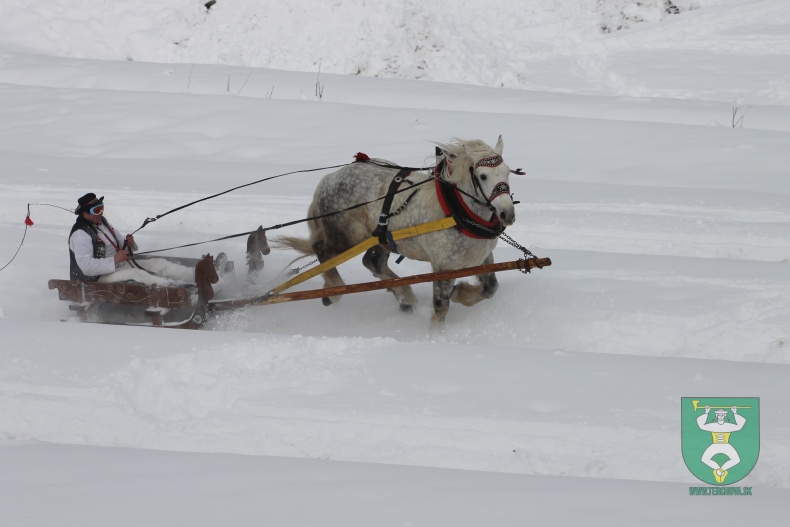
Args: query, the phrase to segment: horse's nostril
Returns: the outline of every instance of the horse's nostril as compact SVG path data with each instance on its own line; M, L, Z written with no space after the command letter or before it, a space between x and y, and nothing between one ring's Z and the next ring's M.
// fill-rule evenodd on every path
M499 215L501 220L506 220L506 213L503 211L502 213L501 211Z

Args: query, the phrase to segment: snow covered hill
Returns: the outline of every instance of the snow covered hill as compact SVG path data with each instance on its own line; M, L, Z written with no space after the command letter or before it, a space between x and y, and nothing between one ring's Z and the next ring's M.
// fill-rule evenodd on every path
M579 93L600 93L650 97L694 97L697 87L706 90L706 99L723 90L728 103L747 87L752 102L764 99L787 103L788 78L773 75L790 49L790 39L781 30L788 17L786 4L772 1L716 0L488 0L395 1L337 0L328 3L311 0L218 0L207 10L205 0L140 0L121 2L84 0L77 6L70 0L15 0L0 5L0 39L48 54L68 57L190 64L216 64L284 69L320 74L333 73ZM708 71L702 86L687 85L689 71L709 57L727 57L729 67ZM761 54L762 68L746 67L752 55ZM645 49L651 51L648 64L641 62Z

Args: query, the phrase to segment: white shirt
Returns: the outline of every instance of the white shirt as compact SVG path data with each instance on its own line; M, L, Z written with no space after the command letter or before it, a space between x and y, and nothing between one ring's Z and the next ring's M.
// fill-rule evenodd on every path
M108 221L106 225L103 223L97 226L99 232L98 237L105 243L105 258L98 259L93 257L94 251L92 237L88 233L81 229L77 229L69 238L69 247L74 254L76 262L83 273L87 276L98 276L113 273L116 269L116 265L114 261L114 257L117 252L116 245L120 247L126 236L115 230L115 237L112 236L111 226Z

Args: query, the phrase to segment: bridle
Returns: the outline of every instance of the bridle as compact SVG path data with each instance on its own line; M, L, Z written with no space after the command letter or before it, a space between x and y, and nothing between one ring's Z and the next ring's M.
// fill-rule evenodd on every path
M438 200L442 209L447 216L452 216L457 220L456 228L465 235L474 238L492 239L497 237L506 229L501 223L495 208L491 203L491 200L501 194L501 185L497 184L490 198L486 198L481 185L473 170L478 164L470 168L470 175L476 195L480 191L486 201L482 201L477 197L458 188L458 186L443 177L444 173L452 176L452 168L445 153L444 158L436 165L434 175ZM465 202L464 197L488 209L492 213L489 219L480 216ZM482 159L478 162L497 164L492 166L497 166L503 162L501 156L493 156ZM501 183L509 190L507 183Z
M485 157L477 161L474 166L469 168L471 182L477 197L479 189L481 195L485 196L479 177L475 172L478 167L486 167L493 168L497 167L503 163L503 159L499 154ZM489 208L493 208L492 201L502 194L506 194L510 195L510 188L507 182L501 181L495 185L490 194L486 199Z

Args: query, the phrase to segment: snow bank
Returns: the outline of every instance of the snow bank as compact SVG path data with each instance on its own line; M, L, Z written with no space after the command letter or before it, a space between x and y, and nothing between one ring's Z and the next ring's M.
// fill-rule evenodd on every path
M640 22L658 22L670 14L717 3L724 0L609 0L602 2L595 0L494 0L374 2L355 0L320 2L313 0L220 0L207 10L204 0L136 0L121 2L83 0L78 7L70 0L17 0L0 6L0 33L2 40L29 47L42 52L64 56L118 60L243 65L292 70L417 79L510 87L522 87L528 60L550 54L583 54L591 42L600 40L603 31L623 29Z

